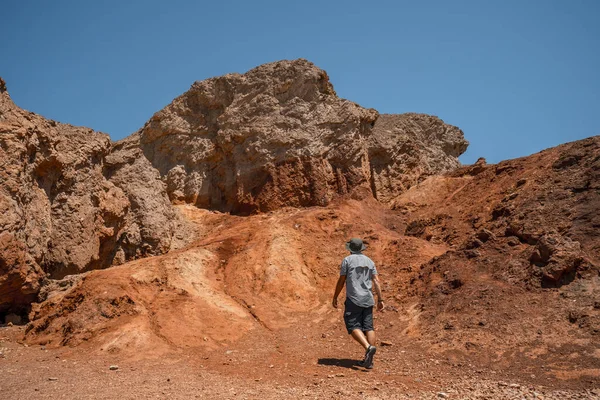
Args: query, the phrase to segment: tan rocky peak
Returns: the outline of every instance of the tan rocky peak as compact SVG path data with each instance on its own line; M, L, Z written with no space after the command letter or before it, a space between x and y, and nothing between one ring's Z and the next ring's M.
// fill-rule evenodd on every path
M312 91L306 91L303 97L311 97L319 94L332 95L336 95L333 85L330 83L328 74L308 60L300 58L293 60L283 60L265 64L256 67L242 74L236 73L231 73L221 76L195 82L190 89L204 90L206 85L217 84L227 82L235 85L238 84L243 91L249 89L242 84L249 81L254 83L252 88L259 92L270 92L275 95L279 95L286 92L291 91L295 93L292 86L311 86ZM257 81L262 84L256 85ZM313 97L312 100L317 99Z
M378 114L374 109L365 109L354 103L337 97L326 72L305 60L300 59L291 61L281 61L263 65L242 74L230 74L193 83L190 89L152 117L140 131L140 143L145 155L165 179L171 201L192 203L200 207L240 213L270 210L285 206L327 205L335 195L346 193L359 184L368 182L368 164L365 143Z
M171 201L191 203L199 207L239 213L271 210L287 206L299 207L329 204L334 197L352 192L357 188L367 188L378 200L387 201L416 183L421 177L454 168L459 165L457 158L466 148L467 144L460 129L446 124L438 118L419 114L381 117L384 128L378 129L378 112L337 96L326 72L306 59L280 61L259 66L243 74L236 73L195 82L190 89L152 117L139 132L140 145L148 159L162 174Z

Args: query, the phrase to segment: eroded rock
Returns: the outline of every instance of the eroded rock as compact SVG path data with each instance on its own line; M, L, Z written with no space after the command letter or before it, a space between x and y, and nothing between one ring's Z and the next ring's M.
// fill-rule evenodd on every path
M438 118L420 114L386 115L377 120L378 113L337 96L326 73L306 60L299 59L262 65L244 74L231 74L194 83L191 89L153 116L139 132L141 146L146 156L159 171L166 182L170 201L191 203L200 207L240 213L271 210L285 206L327 205L337 195L348 193L360 187L368 188L380 201L387 201L416 183L424 176L445 171L458 165L457 157L466 149L467 143L458 128L445 124Z
M568 283L574 279L574 275L580 266L584 263L585 259L582 253L580 243L572 240L568 238L553 234L549 234L541 237L530 257L530 261L542 269L542 276L543 284L553 286L558 286L564 283Z
M58 123L17 107L5 91L0 94L0 231L3 235L0 250L0 312L21 310L36 297L43 277L59 279L67 275L105 267L140 256L165 252L169 248L172 232L170 221L174 218L164 187L157 173L145 159L132 159L131 163L140 167L130 171L124 167L115 167L113 178L117 185L107 178L105 159L113 151L113 159L117 158L108 135L87 128ZM139 239L132 244L127 242L132 231L139 232Z
M261 65L244 74L231 74L194 83L190 89L152 117L139 132L118 143L112 143L107 135L87 128L58 123L21 109L12 102L2 80L0 87L0 230L10 234L10 243L22 251L24 263L7 264L0 281L0 306L9 310L29 301L41 289L37 282L57 281L69 275L122 263L135 258L165 253L171 248L183 245L187 238L171 203L189 203L202 208L245 214L285 207L324 206L340 195L349 194L357 200L372 196L385 203L428 175L445 171L458 165L457 157L467 148L462 132L435 117L417 114L379 116L376 110L363 108L337 96L326 73L305 59Z
M373 190L378 200L388 202L414 185L431 175L443 173L454 169L461 165L457 158L466 151L468 143L464 138L463 132L457 127L447 124L437 117L424 114L409 113L405 114L381 114L373 127L372 141L367 144L370 157L370 164Z
M12 233L6 232L0 233L0 314L5 314L10 311L25 314L28 310L29 304L35 300L39 291L44 274L42 270L28 253L26 248L23 242L17 240Z

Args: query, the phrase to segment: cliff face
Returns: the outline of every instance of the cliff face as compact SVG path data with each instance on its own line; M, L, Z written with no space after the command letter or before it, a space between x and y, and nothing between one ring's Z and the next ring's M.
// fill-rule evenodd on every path
M148 163L144 172L128 170L123 166L114 167L114 183L107 178L105 169L112 164L104 162L112 150L111 160L117 159L120 151L114 151L109 136L89 129L55 122L21 109L13 103L7 92L3 91L0 96L0 244L0 312L25 307L34 299L45 277L58 278L88 270L102 268L142 255L159 253L168 250L171 239L173 214L163 185L154 169ZM139 204L136 198L145 191L151 192L154 203L152 209ZM148 220L158 221L152 234L144 234L144 227L149 228Z
M102 174L102 160L110 151L111 144L109 136L91 130L54 122L20 109L13 104L5 92L0 101L1 122L0 173L2 177L1 200L3 207L2 219L3 233L11 233L20 241L24 243L37 264L43 265L48 273L59 275L75 272L99 262L102 245L113 238L121 227L119 223L127 209L127 200L121 190L105 180Z
M380 124L376 110L363 108L352 102L337 97L326 73L304 59L266 64L243 74L232 74L195 83L191 89L155 115L138 133L141 148L166 181L171 201L192 203L200 207L240 213L271 210L284 206L327 205L336 195L348 193L360 186L368 187L377 198L387 200L407 189L423 175L439 172L458 165L457 157L466 149L467 143L459 129L445 124L437 118L422 115L384 116Z
M211 208L238 213L272 210L282 206L326 205L336 193L345 193L369 178L368 155L364 146L378 113L374 110L366 110L354 103L337 97L326 73L305 60L278 62L261 66L242 75L232 74L195 83L191 89L155 115L139 132L140 144L145 154L166 180L170 198L174 201L192 203L202 208Z

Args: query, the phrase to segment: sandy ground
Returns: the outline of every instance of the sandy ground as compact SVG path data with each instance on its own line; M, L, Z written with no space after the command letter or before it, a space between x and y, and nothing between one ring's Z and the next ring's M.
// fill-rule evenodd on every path
M424 357L424 349L399 345L379 346L374 370L367 370L355 365L361 355L361 349L347 337L341 327L324 334L313 329L314 334L295 330L286 330L276 335L249 336L227 348L211 351L193 350L173 353L160 359L148 358L141 354L125 358L120 354L98 354L81 347L48 349L44 346L28 346L21 341L24 327L0 327L0 392L5 399L151 399L187 399L191 398L230 399L330 398L395 399L600 399L600 381L592 377L576 380L561 380L548 376L526 376L514 369L500 371ZM111 365L119 368L111 371Z

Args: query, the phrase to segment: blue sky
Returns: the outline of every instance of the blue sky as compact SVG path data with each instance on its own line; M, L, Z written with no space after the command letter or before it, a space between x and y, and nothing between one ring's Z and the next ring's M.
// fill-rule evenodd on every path
M600 1L590 0L460 1L272 1L157 1L153 0L91 1L29 1L3 0L0 30L0 74L6 81L13 100L22 107L58 121L87 126L110 134L117 141L141 127L153 114L189 88L194 81L231 72L244 72L260 64L283 59L306 58L327 71L338 95L384 113L421 112L435 115L463 129L471 145L460 161L471 164L481 155L491 162L527 155L565 142L600 134Z

